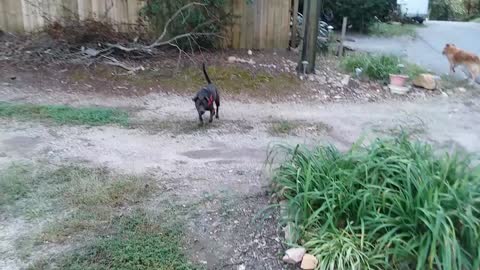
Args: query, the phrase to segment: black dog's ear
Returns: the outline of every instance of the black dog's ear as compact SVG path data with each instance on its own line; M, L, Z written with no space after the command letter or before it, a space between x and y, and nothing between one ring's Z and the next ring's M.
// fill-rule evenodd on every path
M196 102L198 100L198 96L194 96L196 97L192 98L192 101Z

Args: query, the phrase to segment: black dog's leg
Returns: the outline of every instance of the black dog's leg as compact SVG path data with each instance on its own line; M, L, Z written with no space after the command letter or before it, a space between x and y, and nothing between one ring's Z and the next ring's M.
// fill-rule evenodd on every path
M209 123L212 123L213 121L213 116L215 115L215 111L213 107L210 111L210 116Z
M200 126L201 125L205 124L204 123L203 119L202 114L199 113Z
M219 116L219 112L220 102L220 98L218 94L218 91L217 93L215 102L216 106L216 117L218 120Z

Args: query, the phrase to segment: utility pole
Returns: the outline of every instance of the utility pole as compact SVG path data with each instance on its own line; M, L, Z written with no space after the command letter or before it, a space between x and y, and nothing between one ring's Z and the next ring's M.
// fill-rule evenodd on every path
M318 29L318 25L320 14L321 0L304 0L304 10L303 14L304 18L304 32L303 37L304 37L302 49L300 62L299 63L298 69L302 74L305 70L306 73L315 73L315 63L317 47ZM308 62L308 64L304 64Z

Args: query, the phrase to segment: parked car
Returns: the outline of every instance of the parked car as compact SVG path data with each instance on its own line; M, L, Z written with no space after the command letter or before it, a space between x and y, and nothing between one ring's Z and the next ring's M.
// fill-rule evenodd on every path
M428 18L429 8L429 0L398 0L397 4L399 5L401 13L404 18L410 19L417 22L421 24Z

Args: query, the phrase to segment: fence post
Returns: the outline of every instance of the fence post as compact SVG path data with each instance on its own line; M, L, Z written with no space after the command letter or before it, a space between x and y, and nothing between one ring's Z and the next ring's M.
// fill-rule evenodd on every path
M343 18L342 30L340 44L340 48L338 54L341 57L343 57L344 53L344 45L346 33L347 24L348 22L348 18L346 17Z
M303 72L304 70L303 63L307 62L305 70L306 73L315 73L315 65L317 45L318 33L318 22L320 15L319 8L321 0L304 0L304 37L302 49L301 58L298 67L298 71Z

